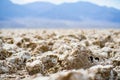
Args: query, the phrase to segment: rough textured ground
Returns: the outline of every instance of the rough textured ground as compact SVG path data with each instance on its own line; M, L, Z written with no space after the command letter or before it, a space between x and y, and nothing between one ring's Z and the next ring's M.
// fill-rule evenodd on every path
M120 80L120 30L29 30L25 29L27 30L0 30L0 80Z

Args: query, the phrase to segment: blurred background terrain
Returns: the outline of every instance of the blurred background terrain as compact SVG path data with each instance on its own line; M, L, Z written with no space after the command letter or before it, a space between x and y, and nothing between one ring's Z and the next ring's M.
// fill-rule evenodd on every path
M37 1L35 2L24 4L16 4L9 0L0 0L0 28L120 28L120 9L112 7L102 6L88 2L83 1L79 1L71 3L53 4L55 3Z

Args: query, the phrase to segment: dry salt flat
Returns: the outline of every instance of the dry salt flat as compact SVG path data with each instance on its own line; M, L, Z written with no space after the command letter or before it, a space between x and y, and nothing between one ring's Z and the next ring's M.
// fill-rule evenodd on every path
M107 30L96 30L98 29L90 30L69 30L61 29L57 30L53 29L41 29L36 30L28 29L23 29L19 30L15 29L9 29L7 30L0 30L0 80L120 80L120 30L113 30L115 29Z

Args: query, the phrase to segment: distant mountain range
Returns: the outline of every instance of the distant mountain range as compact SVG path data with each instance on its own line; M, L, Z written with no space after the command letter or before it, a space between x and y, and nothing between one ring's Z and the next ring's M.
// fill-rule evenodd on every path
M41 2L36 2L23 5L20 5L12 3L10 0L0 0L0 21L13 20L11 19L24 18L34 18L54 20L60 20L77 21L100 21L116 23L120 23L120 10L114 8L110 8L105 6L99 6L91 3L85 2L68 3L64 3L59 5L51 4L53 3ZM0 27L4 25L2 22L0 22Z

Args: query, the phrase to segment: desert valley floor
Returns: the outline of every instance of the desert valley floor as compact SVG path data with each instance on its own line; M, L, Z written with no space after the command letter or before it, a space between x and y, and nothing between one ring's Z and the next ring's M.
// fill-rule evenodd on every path
M1 28L0 33L0 80L120 80L120 30L96 30L98 29L90 30L72 30L62 29L58 30L50 29L52 30L47 29L37 30L28 29L12 30L13 29L3 30Z

